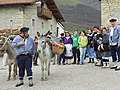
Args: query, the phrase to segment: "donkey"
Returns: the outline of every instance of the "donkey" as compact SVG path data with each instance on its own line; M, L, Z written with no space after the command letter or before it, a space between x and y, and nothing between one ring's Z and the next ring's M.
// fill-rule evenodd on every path
M42 74L41 80L44 81L44 80L47 81L48 77L49 75L50 77L50 67L51 57L52 51L50 46L50 42L46 37L42 36L38 39L38 50L37 50L39 54L39 58L41 62L41 66Z
M13 75L14 81L16 78L17 72L17 68L16 57L15 48L14 50L11 46L10 39L11 37L14 38L15 36L10 36L7 38L5 38L5 42L0 49L0 52L2 52L6 51L7 55L7 63L9 67L9 71L8 80L9 82L11 75L11 73L12 69L11 71L12 67L12 63L13 65L13 73L14 71Z

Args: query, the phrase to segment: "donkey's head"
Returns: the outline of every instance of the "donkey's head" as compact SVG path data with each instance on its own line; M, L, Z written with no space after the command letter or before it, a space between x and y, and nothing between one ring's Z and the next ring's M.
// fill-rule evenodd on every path
M16 36L12 37L14 36L11 36L7 37L1 37L0 40L0 46L1 44L0 49L0 54L4 54L4 51L6 51L10 49L11 45L11 40L13 40L13 38ZM12 38L12 39L11 39L11 38Z
M44 49L46 46L46 37L42 36L38 39L38 48Z
M3 56L4 55L4 51L5 51L7 47L6 46L7 42L6 44L6 37L0 37L0 56Z

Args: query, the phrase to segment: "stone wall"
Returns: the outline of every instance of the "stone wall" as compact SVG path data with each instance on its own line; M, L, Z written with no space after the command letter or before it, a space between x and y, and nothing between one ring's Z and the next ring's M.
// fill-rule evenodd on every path
M53 15L51 20L46 20L42 18L37 16L37 6L35 5L30 5L26 6L20 5L7 5L5 6L0 6L0 30L5 29L19 29L24 26L26 26L30 28L29 32L30 34L35 36L37 31L38 31L42 34L43 32L43 34L49 30L53 30L51 31L56 32L57 30L57 22L54 16Z
M0 30L3 29L14 29L19 28L23 26L23 14L22 7L18 6L0 6Z
M118 19L118 23L120 23L120 0L101 0L101 25L104 26L109 26L110 24L109 23L109 19L114 18Z
M57 22L54 16L53 15L51 20L46 20L37 16L37 6L35 5L30 5L32 6L28 6L25 8L25 12L23 16L24 16L24 26L26 26L30 27L30 31L32 31L30 33L35 35L37 31L38 31L43 34L47 31L49 30L53 30L51 31L56 32L57 30ZM33 21L34 19L34 23Z

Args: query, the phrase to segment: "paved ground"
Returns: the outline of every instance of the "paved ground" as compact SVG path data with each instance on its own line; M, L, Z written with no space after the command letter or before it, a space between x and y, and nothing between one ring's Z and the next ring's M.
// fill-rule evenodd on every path
M102 69L99 67L95 67L94 64L87 64L80 66L82 65L59 65L61 66L55 65L51 65L51 76L48 77L48 81L42 81L40 80L41 76L41 73L40 66L33 66L34 76L34 86L31 88L28 87L28 82L26 76L24 81L25 85L17 88L15 88L15 84L19 81L17 80L6 81L7 79L8 72L7 71L7 67L3 67L2 65L2 61L0 58L0 90L119 90L120 88L120 71L116 72L114 70L106 69Z

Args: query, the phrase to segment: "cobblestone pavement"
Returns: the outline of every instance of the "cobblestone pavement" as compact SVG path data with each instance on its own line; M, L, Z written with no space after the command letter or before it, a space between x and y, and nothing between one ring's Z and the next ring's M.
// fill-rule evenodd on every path
M48 81L42 81L40 80L41 76L41 70L40 65L38 66L33 66L33 70L34 76L33 74L34 80L34 86L30 88L28 85L28 81L26 76L24 80L25 85L20 87L17 87L16 89L15 85L18 81L18 79L16 80L11 79L11 81L6 81L7 79L8 72L8 68L7 66L5 67L2 66L2 61L0 58L0 90L119 90L120 88L120 71L115 72L114 70L106 69L102 69L99 67L95 67L94 64L88 64L86 60L86 64L81 66L82 65L51 65L51 76L48 77Z

